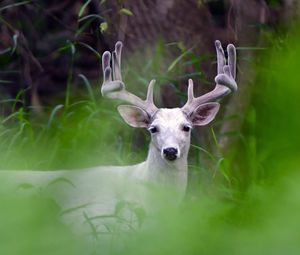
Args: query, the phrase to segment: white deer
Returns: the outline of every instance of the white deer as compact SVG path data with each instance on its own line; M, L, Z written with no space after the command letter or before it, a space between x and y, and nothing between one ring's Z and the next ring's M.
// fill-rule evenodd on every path
M178 191L178 197L183 197L187 184L188 164L187 160L190 143L190 137L191 129L195 126L202 126L211 122L217 114L220 105L215 101L236 90L237 86L235 81L236 71L236 51L234 45L230 44L227 46L228 58L227 62L220 41L215 42L217 54L217 67L218 73L215 79L216 84L215 89L208 93L199 97L194 97L193 88L193 80L189 80L187 103L183 107L170 109L156 107L153 102L153 88L155 81L151 81L148 87L147 98L143 100L127 91L122 80L121 71L121 58L122 42L117 42L113 54L107 51L103 54L102 63L104 81L101 90L103 96L114 99L120 99L131 104L129 105L120 105L118 110L123 119L132 127L147 128L151 134L151 139L147 160L137 165L123 166L102 166L86 169L69 171L65 170L57 171L1 171L0 179L4 182L11 183L4 188L9 187L24 194L23 186L29 184L34 189L26 189L34 192L38 191L49 195L60 206L63 220L69 224L74 225L76 229L82 231L82 226L92 222L100 233L106 228L98 222L104 214L106 219L115 216L125 205L125 201L131 201L132 197L137 196L139 201L146 200L141 193L133 192L124 198L124 191L127 190L127 186L139 183L152 183L162 187L172 187ZM136 204L128 204L131 209L135 210Z

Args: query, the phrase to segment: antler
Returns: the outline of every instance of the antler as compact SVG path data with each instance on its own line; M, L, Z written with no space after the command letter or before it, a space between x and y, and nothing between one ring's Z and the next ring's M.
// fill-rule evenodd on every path
M156 80L151 80L148 86L147 96L146 100L142 100L142 99L131 93L126 90L125 85L122 80L121 71L121 60L122 42L118 41L115 45L115 49L112 55L112 69L110 65L111 59L111 52L107 51L103 53L102 58L103 78L104 80L101 88L101 92L104 97L115 99L120 99L127 102L131 104L139 107L146 111L150 116L154 114L158 109L154 104L153 99L153 88Z
M193 80L189 78L188 95L188 99L186 103L182 108L183 111L189 114L197 107L202 104L209 102L214 101L225 96L231 92L237 91L237 84L235 80L236 74L236 50L234 44L229 44L227 47L228 57L228 61L226 65L226 60L224 52L220 41L218 39L215 44L217 55L217 70L218 74L215 78L216 85L214 90L199 97L194 98L193 85Z

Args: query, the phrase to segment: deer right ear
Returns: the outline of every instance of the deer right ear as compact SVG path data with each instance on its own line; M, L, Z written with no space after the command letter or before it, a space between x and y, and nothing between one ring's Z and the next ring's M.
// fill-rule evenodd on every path
M149 116L146 111L145 111L139 107L128 105L121 105L117 107L120 114L126 123L133 127L143 128L147 128L149 124L150 119Z
M211 103L206 103L199 106L193 111L190 117L191 122L196 126L202 126L206 125L212 121L215 117L219 109L220 105L219 103L213 102L209 102Z

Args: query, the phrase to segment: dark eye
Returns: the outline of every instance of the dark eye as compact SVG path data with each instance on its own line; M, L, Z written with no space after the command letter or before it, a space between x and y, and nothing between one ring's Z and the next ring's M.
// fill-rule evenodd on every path
M150 127L148 130L152 133L154 133L158 132L158 128L153 126L154 127Z
M182 128L183 131L188 132L191 130L191 127L186 125L185 124Z

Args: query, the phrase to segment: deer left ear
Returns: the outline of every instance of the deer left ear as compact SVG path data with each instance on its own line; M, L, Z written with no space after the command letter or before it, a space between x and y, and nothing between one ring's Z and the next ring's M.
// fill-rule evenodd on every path
M145 111L139 107L128 105L121 105L117 107L120 114L126 123L133 127L146 128L148 127L150 119L149 116L146 111Z
M213 102L214 103L206 103L199 106L191 113L190 118L191 121L193 125L198 126L203 126L209 124L215 117L219 109L220 105L221 104L217 103Z

